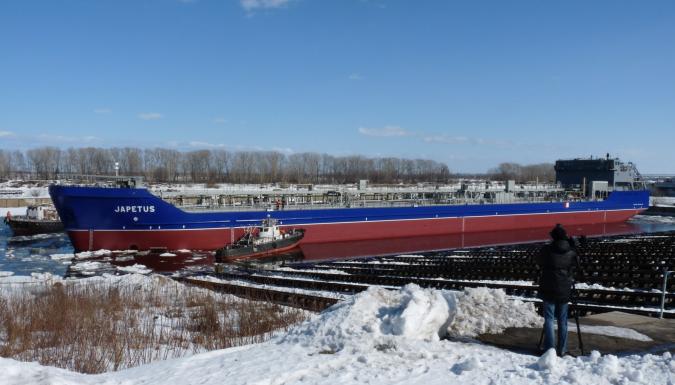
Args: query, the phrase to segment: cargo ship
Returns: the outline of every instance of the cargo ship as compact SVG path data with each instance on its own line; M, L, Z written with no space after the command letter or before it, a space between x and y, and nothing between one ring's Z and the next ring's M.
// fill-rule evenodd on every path
M357 202L346 202L341 206L319 207L297 207L278 203L267 208L232 207L228 210L185 210L140 187L99 187L51 185L49 192L66 230L76 251L104 249L117 250L135 249L140 250L165 249L216 250L237 242L251 226L260 226L266 219L274 219L283 230L301 229L305 232L300 244L377 240L421 236L437 236L483 232L550 227L558 223L568 226L623 222L649 207L649 192L633 180L622 179L621 175L625 170L617 159L556 161L556 174L560 187L540 196L523 198L515 183L509 182L504 191L481 193L480 199L460 199L468 194L461 189L445 195L443 199L392 202L384 200L374 205L360 207ZM564 187L576 187L573 193Z

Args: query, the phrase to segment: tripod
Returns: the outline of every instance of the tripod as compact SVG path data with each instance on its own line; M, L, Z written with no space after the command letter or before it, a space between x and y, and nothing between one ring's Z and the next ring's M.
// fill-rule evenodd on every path
M573 284L572 289L572 303L576 325L579 345L581 355L585 355L580 324L579 317L578 294L576 290L575 284Z

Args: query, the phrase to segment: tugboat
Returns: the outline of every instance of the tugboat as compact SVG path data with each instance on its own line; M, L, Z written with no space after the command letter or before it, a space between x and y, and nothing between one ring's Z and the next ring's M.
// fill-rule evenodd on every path
M276 219L269 218L262 220L262 226L255 228L249 228L241 238L235 242L220 249L216 250L215 259L216 263L241 261L246 260L267 258L293 254L299 250L298 245L304 234L304 229L293 229L289 232L279 229Z
M54 233L61 232L65 229L60 219L57 212L53 206L45 205L40 205L36 206L27 206L26 215L18 216L12 216L8 211L5 217L4 221L10 228L14 236L20 236L33 235L45 233Z

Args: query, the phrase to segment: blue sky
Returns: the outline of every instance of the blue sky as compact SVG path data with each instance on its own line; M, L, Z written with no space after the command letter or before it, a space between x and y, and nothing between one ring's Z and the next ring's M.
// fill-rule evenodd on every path
M452 171L480 172L506 161L521 163L553 162L557 158L612 154L636 162L642 173L675 173L675 1L519 1L257 0L7 0L0 2L0 149L24 149L36 146L170 147L182 150L209 148L278 150L289 153L309 151L342 155L421 157L446 162Z

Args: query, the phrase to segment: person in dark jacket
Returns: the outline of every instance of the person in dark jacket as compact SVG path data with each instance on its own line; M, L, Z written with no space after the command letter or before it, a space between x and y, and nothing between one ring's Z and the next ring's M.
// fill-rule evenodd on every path
M567 329L568 307L574 282L574 276L578 263L577 256L573 242L569 239L565 229L559 223L549 232L553 240L541 249L536 261L541 269L538 294L543 302L544 324L544 350L556 347L557 354L561 356L567 352ZM553 322L554 317L557 321L558 329L557 347L555 341L554 326Z

